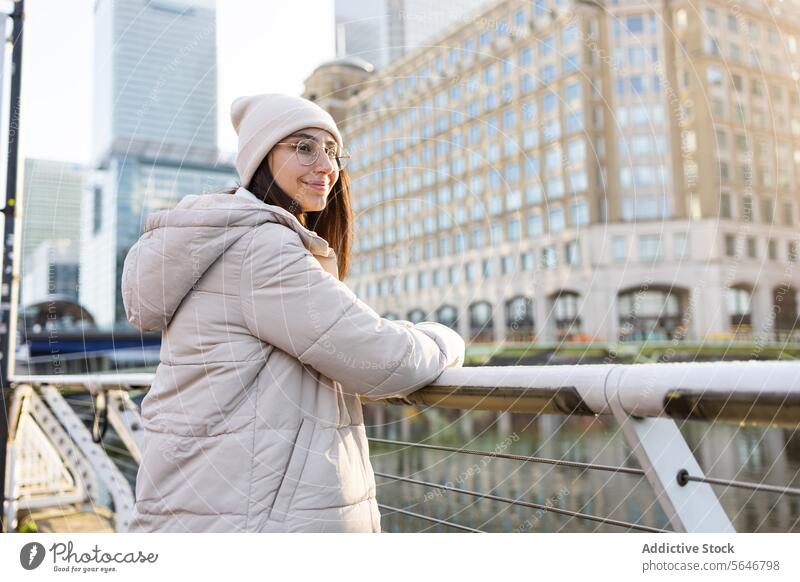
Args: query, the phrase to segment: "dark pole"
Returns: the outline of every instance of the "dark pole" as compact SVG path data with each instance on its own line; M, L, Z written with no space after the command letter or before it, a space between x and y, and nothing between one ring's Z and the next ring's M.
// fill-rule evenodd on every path
M0 391L2 395L2 411L0 411L0 503L0 507L5 507L6 450L9 426L8 414L11 392L9 385L9 379L15 355L15 344L16 322L11 318L16 318L16 308L12 308L12 301L19 300L14 295L14 288L18 286L18 274L14 268L15 255L14 251L15 223L17 212L17 180L22 59L24 8L24 0L14 0L14 12L10 15L13 23L12 42L13 44L9 106L9 123L7 177L5 206L3 209L5 230L3 244L2 267L0 274ZM4 510L0 520L0 533L6 530Z

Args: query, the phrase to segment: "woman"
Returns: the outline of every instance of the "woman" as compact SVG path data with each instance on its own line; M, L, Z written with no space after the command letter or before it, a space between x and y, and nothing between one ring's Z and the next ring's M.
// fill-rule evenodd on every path
M146 431L143 458L138 475L132 532L380 532L380 518L359 395L375 399L404 396L435 380L445 368L463 365L464 341L449 328L430 322L415 325L382 319L340 281L347 271L351 225L350 196L341 136L332 117L313 102L294 97L271 94L238 98L230 111L239 142L236 164L242 185L231 193L186 196L174 209L150 215L143 235L126 257L122 279L123 298L129 321L140 330L162 330L161 362L141 410Z

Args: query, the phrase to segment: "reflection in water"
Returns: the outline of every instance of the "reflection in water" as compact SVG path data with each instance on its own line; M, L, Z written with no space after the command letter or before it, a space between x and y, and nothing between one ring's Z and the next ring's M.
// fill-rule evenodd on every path
M371 458L375 471L502 496L665 529L672 529L645 478L637 476L421 449L371 443ZM474 412L370 406L367 410L368 434L373 437L520 454L618 466L638 467L613 418L590 418ZM693 421L682 424L681 430L707 476L795 487L800 486L800 435L781 429L765 429L721 424L713 425ZM378 496L381 503L492 532L623 532L624 528L437 489L378 477ZM800 532L800 501L796 497L715 486L714 490L738 532ZM382 527L386 532L453 531L445 526L383 511Z

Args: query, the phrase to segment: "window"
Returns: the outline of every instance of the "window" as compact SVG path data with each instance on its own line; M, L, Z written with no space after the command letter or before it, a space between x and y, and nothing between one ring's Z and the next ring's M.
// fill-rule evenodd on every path
M546 185L547 195L549 199L558 199L563 197L564 193L564 182L561 176L556 176L556 177L548 179Z
M537 182L528 186L526 190L526 202L529 204L539 204L542 200L542 187L541 183Z
M629 32L636 34L644 32L644 23L642 15L631 15L626 18L626 26Z
M565 102L569 102L573 100L578 100L581 96L581 86L579 82L575 82L566 86L564 90L564 98Z
M565 260L566 264L571 266L575 266L579 265L580 261L579 250L579 246L577 241L571 241L565 244Z
M484 259L482 262L482 276L485 278L490 278L492 275L492 259Z
M521 262L522 270L526 272L530 272L534 270L534 258L532 252L526 252L521 255Z
M721 68L715 65L709 65L707 68L707 82L712 86L722 87L723 83L723 78L724 74Z
M584 160L586 156L586 144L584 139L577 139L568 143L567 148L567 158L570 163L576 163Z
M547 115L551 113L556 110L558 102L558 98L557 94L551 91L549 91L543 95L542 102L542 106L543 114Z
M563 28L561 32L561 43L565 46L570 44L575 41L578 37L578 32L577 27L574 23Z
M747 253L748 257L754 259L758 257L757 241L755 237L747 237Z
M481 249L484 243L483 238L483 229L480 227L476 227L472 229L471 238L471 244L472 248L477 249Z
M101 187L95 186L93 190L93 234L97 234L101 230L102 224L102 216L103 210L102 197L103 191Z
M468 282L474 282L475 278L475 265L470 262L465 264L465 280Z
M528 215L527 222L528 236L530 237L541 236L543 233L543 224L541 215L539 212Z
M733 206L731 203L731 195L727 192L723 192L719 198L719 214L721 218L733 218L733 212L732 210Z
M490 244L494 245L502 242L503 238L503 229L501 224L497 223L493 223L490 227Z
M562 208L555 207L550 209L548 217L549 223L549 232L554 233L561 232L565 228L564 212Z
M542 263L544 268L555 268L557 265L557 256L555 247L551 245L546 247L542 249Z
M742 201L743 209L742 213L742 217L743 221L748 222L753 222L753 200L751 196L743 196Z
M532 64L533 60L533 52L531 46L524 46L519 52L519 58L520 66L527 66Z
M784 202L783 207L783 221L785 226L792 226L794 218L793 215L793 204L790 202Z
M543 57L547 56L553 53L554 45L554 38L551 34L539 40L539 56Z
M560 145L557 144L553 146L548 148L545 153L545 166L548 171L553 171L559 169L561 166L561 157L562 155Z
M767 223L772 224L774 220L774 210L773 201L769 199L762 201L762 220Z
M565 129L567 133L573 133L582 130L583 126L583 114L581 110L571 111L566 115L565 124Z
M724 237L725 252L726 256L731 257L736 257L736 239L734 235L728 234Z
M448 269L448 282L451 284L457 284L459 277L459 269L455 266L450 266Z
M578 226L587 225L589 222L589 216L588 205L586 201L581 201L571 204L571 221L573 226Z
M641 235L639 238L639 260L647 262L653 262L658 260L660 256L660 237L657 235Z

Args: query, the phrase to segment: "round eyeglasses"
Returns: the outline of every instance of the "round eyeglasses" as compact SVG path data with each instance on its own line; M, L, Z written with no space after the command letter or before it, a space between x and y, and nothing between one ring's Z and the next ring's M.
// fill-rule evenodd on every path
M345 168L350 158L350 154L345 150L340 150L335 146L323 146L314 140L310 139L302 139L296 142L279 142L275 145L280 145L291 146L295 148L296 157L301 165L310 166L317 162L321 150L324 149L325 153L336 169L341 170Z

